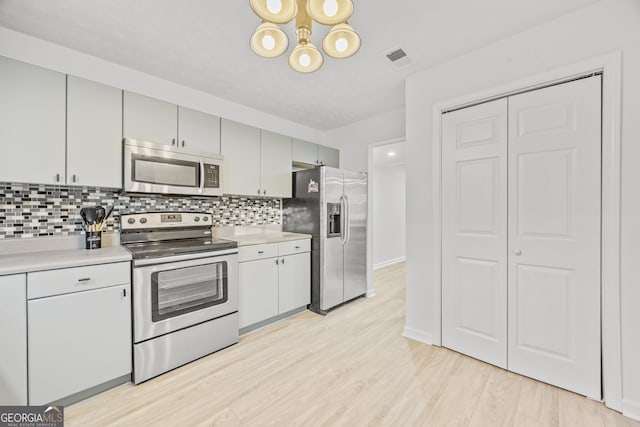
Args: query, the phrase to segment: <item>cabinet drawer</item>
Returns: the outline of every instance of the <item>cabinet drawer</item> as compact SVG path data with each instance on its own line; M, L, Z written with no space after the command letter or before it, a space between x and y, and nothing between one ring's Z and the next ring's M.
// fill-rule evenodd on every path
M310 239L303 239L299 240L284 242L280 242L278 250L280 256L299 253L308 252L310 251Z
M278 257L278 244L274 243L266 244L239 247L238 261L241 262L261 259L274 257Z
M69 268L37 272L27 274L27 298L31 299L101 288L117 285L126 284L130 282L130 262L121 262L115 263Z

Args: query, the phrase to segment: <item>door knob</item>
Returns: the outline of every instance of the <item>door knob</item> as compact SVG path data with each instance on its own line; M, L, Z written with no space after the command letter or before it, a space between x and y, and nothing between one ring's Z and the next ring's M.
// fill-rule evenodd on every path
M513 253L518 256L522 254L522 251L519 249L515 249L514 248Z

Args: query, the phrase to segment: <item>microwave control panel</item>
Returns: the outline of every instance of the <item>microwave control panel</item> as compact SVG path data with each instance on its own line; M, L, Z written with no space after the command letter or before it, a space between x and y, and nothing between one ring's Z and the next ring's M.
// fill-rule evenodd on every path
M219 188L220 184L220 169L219 165L212 164L208 164L204 163L204 188Z

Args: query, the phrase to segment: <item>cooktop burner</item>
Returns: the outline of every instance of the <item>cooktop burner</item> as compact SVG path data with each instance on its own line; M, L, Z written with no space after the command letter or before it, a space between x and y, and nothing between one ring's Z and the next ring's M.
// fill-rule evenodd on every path
M205 213L163 212L159 213L125 214L121 215L121 243L132 255L134 259L154 258L167 257L177 255L211 252L237 248L237 243L233 241L212 237L211 216Z

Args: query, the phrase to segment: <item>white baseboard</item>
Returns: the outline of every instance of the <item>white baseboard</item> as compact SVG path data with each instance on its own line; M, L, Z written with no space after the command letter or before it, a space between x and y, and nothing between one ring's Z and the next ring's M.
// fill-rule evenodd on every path
M433 339L432 334L409 327L405 325L403 332L403 336L426 344L433 345Z
M629 418L640 421L640 402L635 401L628 399L623 399L622 404L622 411L623 415Z
M365 295L366 298L371 298L377 295L375 289L368 289Z
M374 270L376 270L396 263L405 261L407 257L404 256L393 259L384 261L374 264Z

